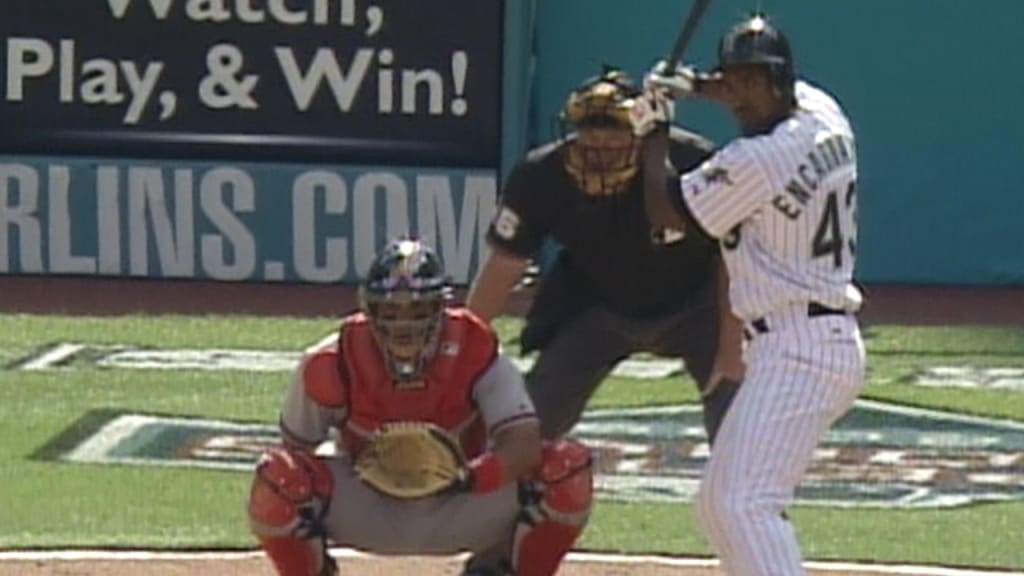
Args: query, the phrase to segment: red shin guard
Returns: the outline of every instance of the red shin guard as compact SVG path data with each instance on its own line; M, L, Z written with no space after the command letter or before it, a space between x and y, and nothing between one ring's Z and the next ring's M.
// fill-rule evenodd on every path
M524 533L520 536L517 531L516 545L514 551L514 564L517 576L552 576L557 570L563 558L569 551L582 530L584 526L573 526L550 521L546 521L533 527L520 526Z
M533 485L540 491L527 495L528 502L524 510L523 518L516 528L513 553L513 562L517 576L550 576L555 574L562 560L584 529L590 511L593 489L593 483L590 451L583 445L571 440L562 440L545 444L541 466L536 475L537 483Z
M324 528L322 521L330 502L333 489L332 476L326 464L308 452L282 446L269 448L261 458L255 472L248 507L251 527L280 576L322 576L333 573L333 564L325 556Z
M324 551L319 548L323 545L314 540L307 540L291 537L260 537L260 544L275 567L279 576L321 576L323 568Z

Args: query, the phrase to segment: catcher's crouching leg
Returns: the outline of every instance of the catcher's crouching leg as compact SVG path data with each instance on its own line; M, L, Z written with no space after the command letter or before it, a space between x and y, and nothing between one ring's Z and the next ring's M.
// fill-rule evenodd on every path
M335 564L327 553L323 520L329 506L333 489L333 478L325 463L308 452L283 446L277 446L269 449L262 455L256 467L248 507L251 530L259 539L262 547L274 565L280 576L329 576L337 573Z
M524 506L516 527L513 548L513 567L517 576L550 576L555 573L561 562L585 527L591 507L593 486L592 459L589 449L575 440L564 439L544 443L541 466L534 477L536 481L521 484L521 502Z

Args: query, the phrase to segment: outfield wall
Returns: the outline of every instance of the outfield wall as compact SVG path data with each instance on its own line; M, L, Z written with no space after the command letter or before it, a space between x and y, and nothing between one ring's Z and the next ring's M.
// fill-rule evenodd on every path
M846 108L858 133L860 228L858 275L863 281L951 284L1024 284L1024 187L1018 174L1024 166L1024 148L1019 141L1024 129L1024 115L1017 112L1024 97L1024 75L1019 74L1020 22L1024 20L1024 3L1017 0L837 0L819 1L797 0L714 0L694 38L687 59L705 67L713 65L717 38L732 22L760 4L791 37L799 73L834 90ZM677 0L560 0L539 3L538 59L531 141L549 138L551 122L567 90L608 62L638 75L670 48L690 2ZM730 119L710 105L685 105L678 114L681 123L698 128L720 142L735 135Z
M78 3L56 14L34 0L6 0L0 7L4 54L0 114L0 274L96 276L255 282L350 283L358 278L383 238L410 230L437 244L457 283L469 282L486 252L482 231L494 211L502 177L526 147L550 139L564 93L605 64L617 64L637 75L670 46L689 3L677 0L557 0L442 0L413 4L400 0L311 0L307 3L132 0ZM1024 199L1016 173L1024 155L1016 140L1024 119L1012 112L1024 96L1024 81L1012 61L1024 2L988 0L967 5L959 0L905 0L895 2L774 0L767 8L793 39L800 73L833 89L848 110L858 132L861 167L858 278L869 283L1024 285ZM710 66L718 34L751 6L749 0L716 0L693 40L689 60ZM711 104L687 104L680 107L680 122L723 142L735 134L730 119Z

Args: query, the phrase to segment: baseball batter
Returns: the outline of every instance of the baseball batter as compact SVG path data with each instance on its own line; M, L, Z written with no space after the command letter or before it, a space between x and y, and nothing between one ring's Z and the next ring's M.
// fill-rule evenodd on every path
M307 352L296 371L279 419L283 443L268 450L257 465L248 506L251 527L281 576L318 576L336 574L336 566L325 550L328 541L381 554L448 554L506 546L511 563L495 575L552 575L586 524L593 486L589 450L569 440L542 441L536 416L519 371L499 353L495 333L467 309L444 306L447 289L441 265L434 252L418 241L406 239L390 243L376 258L361 289L362 312L345 317L338 333ZM431 423L456 439L467 459L466 475L442 493L415 500L397 499L374 489L358 475L359 465L376 430L394 422ZM323 458L315 451L329 439L332 427L338 432L338 455Z
M823 90L797 80L787 37L759 15L737 24L722 38L719 47L719 68L711 75L697 76L689 69L665 70L659 66L648 78L648 97L655 102L667 92L677 98L695 93L728 106L744 133L697 169L669 181L667 191L657 183L644 189L653 225L665 228L700 228L719 239L729 275L731 300L736 316L744 322L748 340L745 347L746 378L721 427L695 502L698 519L728 574L802 575L801 556L793 528L783 515L825 429L850 408L864 380L865 353L855 316L863 298L852 280L856 242L856 191L857 169L854 133L837 102ZM663 162L664 130L654 130L646 143L645 170L654 170ZM655 107L668 113L673 107L660 103Z

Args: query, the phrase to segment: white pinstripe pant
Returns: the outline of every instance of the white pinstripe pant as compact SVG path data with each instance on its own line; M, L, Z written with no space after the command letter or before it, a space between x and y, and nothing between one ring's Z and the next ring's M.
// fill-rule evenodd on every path
M809 465L818 442L828 427L851 407L864 380L865 349L854 316L824 316L807 318L806 305L766 318L769 333L755 335L745 348L746 376L720 430L695 501L696 516L709 541L718 554L724 571L731 575L803 575L800 550L794 530L782 514L792 500L794 491Z

